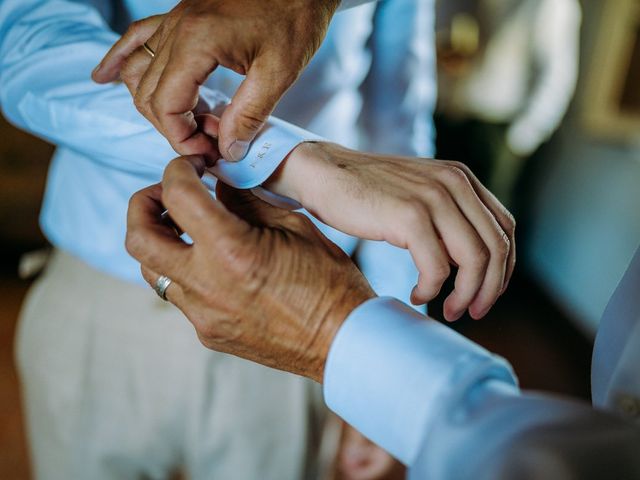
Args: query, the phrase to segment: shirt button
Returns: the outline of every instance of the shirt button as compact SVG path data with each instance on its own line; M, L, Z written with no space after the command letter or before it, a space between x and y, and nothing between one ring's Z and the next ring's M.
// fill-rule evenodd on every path
M625 394L621 394L617 396L616 402L618 410L625 416L631 418L640 418L640 399L637 399L630 395Z

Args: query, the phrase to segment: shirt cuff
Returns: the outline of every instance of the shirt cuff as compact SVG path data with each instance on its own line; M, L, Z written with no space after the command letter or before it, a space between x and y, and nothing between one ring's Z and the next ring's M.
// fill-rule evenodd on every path
M370 439L410 466L418 456L423 439L434 419L445 413L443 409L462 400L471 387L482 381L495 378L513 384L517 383L512 370L506 361L493 355L449 328L416 312L398 300L383 297L369 300L354 310L341 327L332 344L325 367L324 388L325 401L332 410Z
M376 2L379 0L342 0L340 6L339 5L339 10L343 10L351 8L366 3Z
M303 142L312 141L320 141L324 139L305 130L276 118L272 116L253 142L245 158L238 162L229 162L223 159L219 160L210 170L215 176L224 182L238 189L247 189L259 186L271 176L293 149Z

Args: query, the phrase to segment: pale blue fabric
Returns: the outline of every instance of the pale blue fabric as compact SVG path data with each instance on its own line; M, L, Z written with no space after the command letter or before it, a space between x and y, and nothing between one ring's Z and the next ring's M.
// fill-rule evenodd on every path
M0 104L7 119L19 127L58 145L50 170L41 217L42 230L53 244L98 269L125 280L141 282L139 267L124 249L126 210L129 198L136 191L159 180L165 164L176 156L168 144L134 108L129 93L123 85L99 86L90 81L90 72L117 38L111 26L126 26L130 21L169 10L176 4L176 0L3 0L0 4ZM307 130L301 130L275 118L257 140L245 160L237 165L221 165L216 172L226 181L239 187L253 187L265 180L293 147L303 140L317 138L309 132L352 147L358 147L361 134L358 123L364 97L360 89L372 67L372 50L367 46L371 37L376 4L370 3L337 14L325 42L300 80L285 97L275 115ZM417 276L415 268L404 263L400 273L382 250L376 250L375 258L361 260L373 270L396 272L390 276L404 279L404 286L388 285L395 295L401 289L406 300ZM219 105L234 93L240 79L234 72L220 68L212 76L206 96L212 106ZM432 100L421 103L408 101L395 107L405 115L428 119L433 106ZM323 225L322 230L351 255L358 244L355 240ZM393 138L414 138L413 123L394 130ZM385 88L380 94L390 95L390 88L407 89L403 80L394 87ZM407 29L407 42L412 42L413 29ZM382 294L387 292L384 282L379 287ZM410 71L407 66L402 74L404 79ZM407 62L414 64L416 59L407 57Z
M596 342L593 369L593 392L596 405L609 409L609 414L581 402L545 394L519 391L510 368L505 361L492 355L448 328L415 312L393 299L379 298L368 301L353 312L338 332L331 348L325 369L324 392L327 405L348 422L410 466L410 477L417 479L559 479L640 478L640 303L640 248L604 314Z

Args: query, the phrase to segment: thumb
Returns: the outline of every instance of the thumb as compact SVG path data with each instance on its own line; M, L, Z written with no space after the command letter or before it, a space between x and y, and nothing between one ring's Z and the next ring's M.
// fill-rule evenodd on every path
M234 96L231 103L226 109L221 117L219 145L220 152L227 161L241 161L246 155L251 143L266 121L280 99L296 79L299 72L295 72L289 75L285 70L269 67L264 67L257 60L252 66Z

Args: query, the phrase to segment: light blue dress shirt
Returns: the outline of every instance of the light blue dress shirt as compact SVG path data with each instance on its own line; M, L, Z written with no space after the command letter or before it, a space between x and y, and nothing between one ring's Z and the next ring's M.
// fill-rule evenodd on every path
M177 3L173 0L1 0L0 5L0 105L8 121L59 146L51 164L41 216L41 227L51 243L102 271L125 280L141 282L138 265L124 250L128 198L136 191L158 181L167 162L176 156L164 138L135 110L125 85L95 85L89 74L118 36L110 26L126 26L130 21L169 10ZM354 148L361 145L360 138L370 137L358 122L364 98L369 102L375 95L363 91L363 83L375 75L380 94L394 99L395 107L383 113L395 128L372 145L417 144L421 148L405 147L401 153L431 155L432 133L428 130L435 97L432 42L416 42L409 37L416 34L415 1L399 0L393 10L386 13L374 3L359 1L343 2L343 7L367 3L336 15L323 45L301 78L281 102L275 115L292 123L273 118L254 143L246 159L237 164L220 163L215 173L232 185L244 188L257 186L265 180L300 141L317 138L313 133ZM385 244L373 243L359 251L359 261L381 294L392 294L406 300L418 275L408 253ZM404 61L384 61L399 52L382 50L380 38L374 50L366 46L370 39L375 42L374 21L388 28L403 25L406 46L401 52L417 50ZM213 74L204 95L212 107L218 106L234 93L241 78L233 72L220 68ZM320 224L321 230L350 254L355 251L357 240ZM420 96L411 79L422 82L425 76L431 78ZM402 43L396 39L387 46L397 50Z
M593 396L595 409L583 403L550 395L518 391L513 372L506 361L493 355L446 327L417 313L394 299L379 298L368 301L353 312L338 332L331 348L325 368L324 391L326 402L341 417L410 466L410 477L417 479L563 479L640 478L640 248L604 313L596 341L593 362Z

